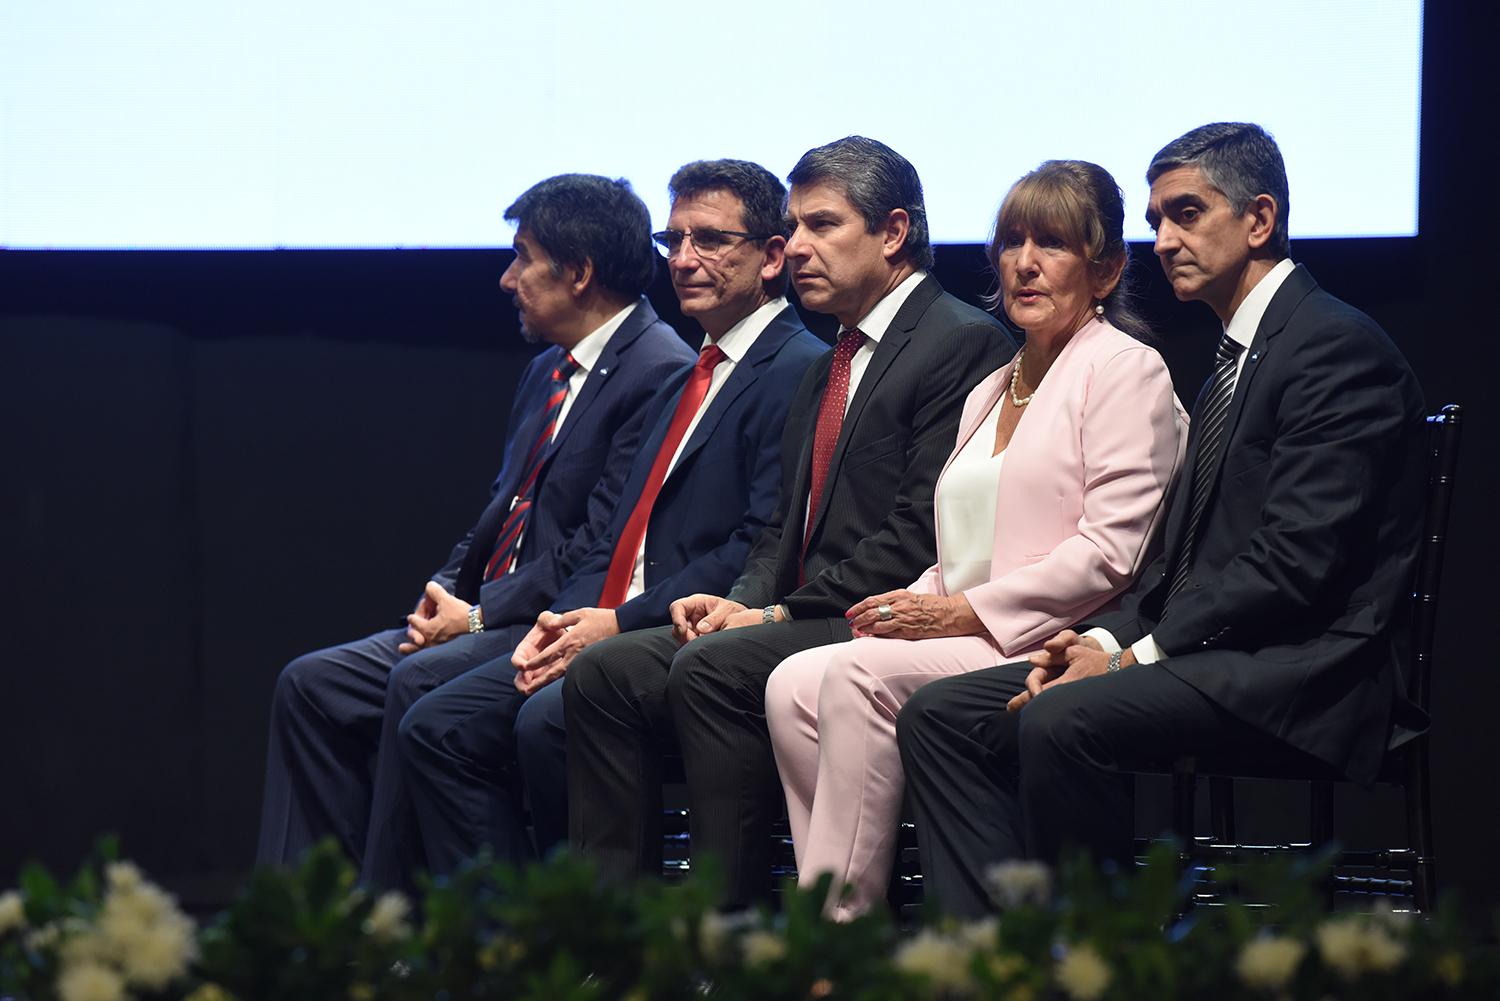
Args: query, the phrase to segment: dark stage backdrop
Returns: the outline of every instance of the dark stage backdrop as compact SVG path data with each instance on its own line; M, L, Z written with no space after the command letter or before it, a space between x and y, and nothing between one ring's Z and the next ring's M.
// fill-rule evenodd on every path
M71 868L100 831L119 831L130 854L194 901L214 903L250 866L257 824L269 697L279 667L298 653L395 624L485 501L516 376L531 351L520 342L511 305L495 284L510 252L0 253L0 597L10 629L0 656L0 888L27 857ZM1468 420L1441 619L1433 738L1440 877L1478 903L1500 901L1500 881L1486 856L1494 839L1492 707L1500 701L1492 628L1497 557L1494 377L1500 357L1491 330L1493 198L1481 184L1469 119L1491 112L1465 14L1429 5L1425 63L1421 237L1405 240L1296 242L1292 251L1330 291L1366 309L1392 333L1421 377L1429 404L1464 403ZM1205 307L1175 303L1146 247L1135 247L1141 294L1186 404L1207 374L1218 326ZM1384 840L1400 832L1392 801L1355 792L1347 798L1350 841ZM940 248L937 274L950 289L975 302L989 285L978 247ZM1285 837L1286 790L1264 789L1242 799L1246 834ZM650 298L696 344L662 277Z

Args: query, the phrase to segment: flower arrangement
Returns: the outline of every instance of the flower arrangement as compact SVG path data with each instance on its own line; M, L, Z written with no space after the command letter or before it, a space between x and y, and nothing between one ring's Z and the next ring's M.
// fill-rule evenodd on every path
M601 881L588 865L565 856L517 872L482 859L425 888L420 909L400 894L373 895L355 885L354 870L330 844L318 847L299 868L256 871L231 907L200 929L107 840L66 886L35 866L24 871L18 888L0 893L0 997L26 1001L395 1001L504 998L562 1001L726 999L973 999L1097 1001L1174 998L1258 1001L1410 998L1491 998L1500 995L1500 959L1465 935L1451 908L1420 919L1377 906L1368 912L1330 912L1320 892L1320 863L1262 864L1219 875L1222 904L1184 912L1196 874L1182 872L1171 846L1161 846L1136 872L1110 875L1077 859L1056 872L1031 863L1002 864L989 874L998 915L968 924L933 918L913 933L899 934L884 914L836 925L821 918L826 881L810 891L787 886L780 912L718 913L712 874L699 873L683 884L629 887ZM1250 906L1236 897L1239 888L1274 907Z

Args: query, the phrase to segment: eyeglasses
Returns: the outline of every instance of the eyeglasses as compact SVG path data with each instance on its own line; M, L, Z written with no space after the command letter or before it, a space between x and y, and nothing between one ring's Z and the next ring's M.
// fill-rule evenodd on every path
M670 259L677 256L685 240L690 240L695 253L701 258L713 259L742 240L763 240L774 234L756 234L738 231L729 231L710 228L699 228L687 231L666 230L652 234L653 239Z

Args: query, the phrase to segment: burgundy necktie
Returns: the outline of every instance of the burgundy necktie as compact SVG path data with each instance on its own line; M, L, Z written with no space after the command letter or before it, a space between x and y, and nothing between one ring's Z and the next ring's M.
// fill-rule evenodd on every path
M819 508L828 471L841 430L847 405L852 357L863 343L865 335L857 329L850 329L841 334L834 350L831 367L820 405L815 434L811 466L811 485L803 545L804 558Z
M603 608L616 608L626 600L652 509L668 471L669 466L691 422L703 403L711 383L713 370L726 356L717 345L711 344L702 350L698 361L688 378L640 495L621 533L611 558L599 604Z
M567 394L569 379L581 366L569 353L552 372L551 386L540 430L528 454L521 483L512 502L511 510L498 535L494 551L486 566L484 581L492 580L506 573L514 559L532 502L535 485Z

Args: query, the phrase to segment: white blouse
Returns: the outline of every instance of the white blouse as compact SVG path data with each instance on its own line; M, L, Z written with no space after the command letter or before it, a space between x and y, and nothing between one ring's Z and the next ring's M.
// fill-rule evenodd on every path
M998 483L1005 451L991 456L1003 403L1003 396L949 465L938 487L935 498L941 560L940 570L945 592L954 595L989 580L994 538Z

